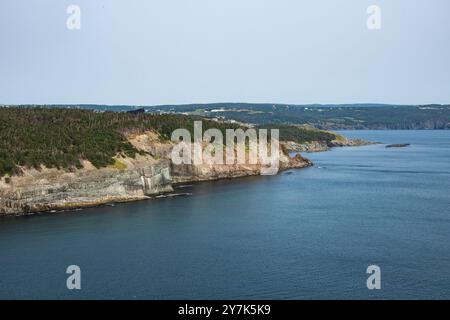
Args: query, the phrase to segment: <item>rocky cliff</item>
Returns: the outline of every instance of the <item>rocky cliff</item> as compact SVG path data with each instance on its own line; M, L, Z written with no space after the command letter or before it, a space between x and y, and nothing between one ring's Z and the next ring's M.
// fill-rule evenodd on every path
M375 144L374 142L371 142L360 139L349 139L340 135L336 135L336 139L328 142L324 141L314 141L302 143L298 143L293 141L288 141L284 143L285 147L288 151L299 152L318 152L327 151L331 148L336 147L357 146L361 146Z
M100 205L113 202L124 202L145 199L158 194L173 191L172 185L177 183L239 177L260 174L261 164L249 165L174 165L169 158L173 145L168 142L160 141L156 133L150 132L137 135L129 135L128 140L143 154L138 154L133 158L120 156L116 157L114 165L103 168L95 168L89 161L83 161L83 167L79 169L63 170L52 168L31 169L22 168L22 174L0 179L0 215L22 215L45 211L53 211ZM288 156L284 148L280 160L280 170L310 166L312 162L298 155L292 158Z
M0 214L24 214L41 211L58 210L90 206L117 201L129 201L143 199L155 194L172 191L169 161L156 161L149 157L137 157L138 159L122 158L116 160L120 165L97 169L88 162L84 162L84 168L71 172L67 172L62 170L42 168L41 170L31 169L24 170L22 175L12 177L7 184L3 179L0 185Z

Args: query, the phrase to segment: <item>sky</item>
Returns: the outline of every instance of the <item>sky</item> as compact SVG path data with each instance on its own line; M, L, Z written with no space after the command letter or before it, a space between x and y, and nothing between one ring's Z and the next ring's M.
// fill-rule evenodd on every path
M168 0L70 0L0 0L0 104L112 104L145 105L220 102L258 102L300 104L323 103L378 103L407 104L450 103L450 0ZM369 5L377 5L381 11L381 28L374 30L367 27ZM70 4L80 7L80 29L67 29L67 19L72 16L65 11Z

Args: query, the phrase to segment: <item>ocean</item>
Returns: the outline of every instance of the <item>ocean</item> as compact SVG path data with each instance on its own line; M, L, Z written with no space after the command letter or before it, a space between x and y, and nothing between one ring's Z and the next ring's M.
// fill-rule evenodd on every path
M336 148L328 152L303 154L315 163L315 167L286 171L275 176L262 176L202 183L183 186L176 191L188 195L107 206L76 211L0 219L0 299L336 299L450 299L450 131L344 131L344 135L384 143L370 146ZM81 270L81 290L68 290L66 285L68 265L78 265ZM366 285L369 265L378 265L381 271L381 290L369 290ZM411 143L406 148L384 148L389 143Z

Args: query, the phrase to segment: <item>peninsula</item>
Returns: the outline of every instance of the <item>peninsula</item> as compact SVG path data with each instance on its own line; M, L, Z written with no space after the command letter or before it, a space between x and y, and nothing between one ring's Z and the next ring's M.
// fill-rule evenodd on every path
M22 215L36 212L66 210L115 202L121 202L145 199L173 191L173 186L181 183L259 175L262 164L234 164L230 165L192 164L173 164L170 156L174 144L170 139L171 133L178 128L185 128L192 131L194 121L201 119L205 130L209 128L215 128L220 130L246 128L243 124L226 122L176 114L153 114L138 112L99 112L83 109L3 107L0 112L0 215ZM330 132L302 126L278 126L280 130L280 170L311 166L312 162L298 154L289 156L289 151L317 151L334 146L365 144L361 141L349 140ZM266 128L275 127L267 124Z

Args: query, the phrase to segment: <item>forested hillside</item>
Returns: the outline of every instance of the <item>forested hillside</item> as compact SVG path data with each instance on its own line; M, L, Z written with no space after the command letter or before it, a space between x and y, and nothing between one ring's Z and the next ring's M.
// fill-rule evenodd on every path
M401 129L405 130L414 129L450 129L450 105L397 105L375 104L309 105L300 105L257 103L212 103L208 104L164 105L157 106L103 105L50 105L45 107L54 108L77 108L101 111L129 111L141 108L150 113L161 114L180 114L234 120L241 122L259 125L276 124L301 125L306 124L320 129L331 130L362 129ZM40 107L30 105L26 107Z
M162 140L168 140L175 129L182 128L189 129L193 138L193 125L195 120L203 120L203 131L212 128L220 129L225 136L225 129L246 128L237 124L220 122L203 119L197 116L188 116L176 114L160 114L117 112L97 112L90 110L79 109L35 107L31 108L20 107L4 108L0 109L0 176L20 173L20 167L31 167L38 168L43 165L49 168L58 168L67 169L80 168L82 159L89 160L95 167L103 167L114 163L114 156L121 154L132 157L138 152L125 137L129 134L153 130L159 133ZM280 141L294 141L299 143L313 141L329 142L336 137L332 133L295 126L267 124L256 128L280 129Z
M126 133L140 132L151 129L158 132L162 139L170 139L171 133L178 128L185 128L193 132L193 121L197 118L179 115L168 115L134 114L122 112L96 112L88 110L84 110L57 108L16 108L0 108L0 175L19 173L19 166L40 168L41 163L47 167L52 167L69 169L81 166L80 159L90 160L95 167L102 167L114 163L113 156L122 154L133 157L137 151L125 138ZM234 128L238 125L225 124L209 121L203 121L203 130L214 127L223 131L227 128Z

